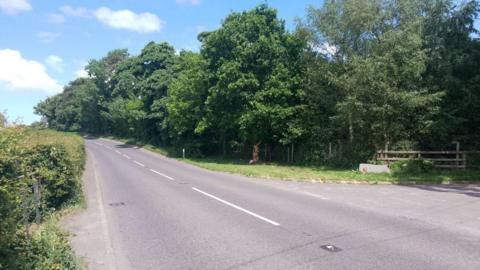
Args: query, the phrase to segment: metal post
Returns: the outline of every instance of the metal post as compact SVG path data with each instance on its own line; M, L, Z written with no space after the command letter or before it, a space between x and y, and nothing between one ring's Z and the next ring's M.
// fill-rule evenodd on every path
M33 185L34 192L35 206L35 222L38 224L40 224L41 219L40 206L41 202L40 201L40 195L41 197L40 190L40 182L38 179Z

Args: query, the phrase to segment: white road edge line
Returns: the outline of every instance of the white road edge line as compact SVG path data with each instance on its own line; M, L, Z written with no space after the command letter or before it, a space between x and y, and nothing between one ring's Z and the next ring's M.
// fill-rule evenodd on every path
M262 220L275 226L280 226L280 224L274 221L269 219L250 211L243 208L234 204L217 197L199 189L192 187L193 190L198 192L202 194L218 201L234 208Z
M149 170L151 171L168 179L174 181L172 180L176 180L175 179L169 176L164 174L152 169Z
M121 155L128 159L130 159L132 158L125 154Z
M145 167L145 165L135 160L133 162L140 166Z

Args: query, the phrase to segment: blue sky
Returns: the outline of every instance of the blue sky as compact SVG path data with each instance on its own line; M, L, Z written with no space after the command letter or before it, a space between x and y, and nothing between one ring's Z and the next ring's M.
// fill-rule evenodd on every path
M304 17L307 6L312 5L319 6L322 1L302 0L291 1L281 0L272 0L268 1L254 0L136 0L111 1L99 0L94 1L86 0L69 1L63 0L0 0L0 111L6 111L11 120L19 119L27 124L40 119L33 112L33 107L41 100L60 91L62 86L82 74L83 67L89 59L103 57L110 49L127 48L133 54L137 54L145 44L151 41L167 41L178 49L198 50L199 44L196 37L199 32L218 28L222 20L232 11L240 11L249 9L266 2L271 6L278 9L279 17L285 20L288 27L293 29L295 17Z

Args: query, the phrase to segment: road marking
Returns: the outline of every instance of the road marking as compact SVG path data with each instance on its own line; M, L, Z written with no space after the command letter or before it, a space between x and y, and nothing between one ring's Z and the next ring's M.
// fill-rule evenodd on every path
M121 154L121 152L117 150L114 151L118 154Z
M140 166L145 167L145 165L135 160L133 162Z
M309 192L303 191L305 192L301 192L301 193L314 197L324 200L330 200L329 198L325 197L324 196Z
M223 203L236 209L253 216L266 222L271 224L275 226L280 226L280 224L274 221L269 219L250 211L243 208L234 204L217 197L199 189L192 187L193 190L198 192L204 195Z
M93 142L96 143L94 144L101 145L101 144L97 142Z
M113 148L108 146L104 146L108 149L111 150L113 150Z
M124 157L128 159L131 159L131 157L127 156L129 155L123 154Z
M175 179L169 176L164 174L152 169L149 170L151 171L168 179L173 181Z

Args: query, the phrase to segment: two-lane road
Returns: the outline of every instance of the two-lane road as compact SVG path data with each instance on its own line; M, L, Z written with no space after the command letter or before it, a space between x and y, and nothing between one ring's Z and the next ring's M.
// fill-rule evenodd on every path
M86 140L88 158L84 181L88 207L86 212L68 219L65 225L77 235L71 240L78 254L85 256L92 269L436 269L480 269L480 186L446 187L421 187L317 184L259 180L228 174L208 171L140 149L109 140Z

